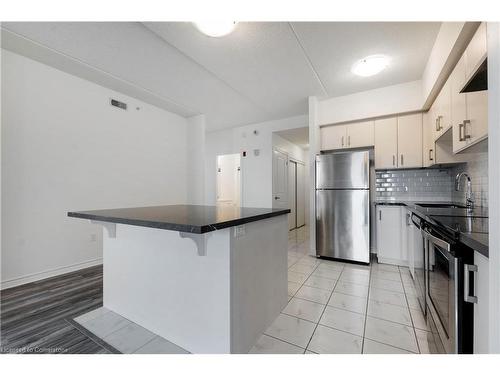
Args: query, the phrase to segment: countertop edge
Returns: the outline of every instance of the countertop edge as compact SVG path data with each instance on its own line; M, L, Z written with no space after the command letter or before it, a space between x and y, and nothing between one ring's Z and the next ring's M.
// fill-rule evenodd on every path
M218 230L249 223L287 214L292 211L289 209L283 209L278 211L272 212L220 222L219 223L200 225L180 224L164 222L135 219L128 219L124 218L95 215L89 213L70 211L66 213L68 217L84 219L95 221L115 223L116 224L122 224L160 229L199 234L202 234Z

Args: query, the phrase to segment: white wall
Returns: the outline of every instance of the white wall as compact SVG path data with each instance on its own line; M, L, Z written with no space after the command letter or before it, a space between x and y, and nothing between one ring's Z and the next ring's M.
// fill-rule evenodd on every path
M500 101L500 24L496 22L490 23L487 24L488 36L488 117L489 121L488 156L490 161L489 166L488 180L489 192L489 211L490 215L489 224L489 295L489 318L490 346L489 344L490 353L500 353L500 322L498 318L500 314L500 193L500 169L497 162L500 158L500 107L498 104Z
M422 97L422 81L413 81L400 84L338 97L329 98L318 102L318 125L324 125L369 118L378 117L394 114L421 110L423 102Z
M242 205L248 207L272 207L272 133L276 131L298 128L307 126L307 116L296 116L294 117L253 124L221 131L206 133L206 177L205 182L206 204L215 204L216 160L216 155L247 152L247 156L241 158ZM258 150L259 156L254 155L254 150Z
M8 51L2 50L2 255L2 288L101 262L101 227L82 220L67 217L67 211L119 207L181 203L186 202L187 121L183 118ZM110 96L126 102L130 108L126 111L109 106Z
M187 137L188 141L186 146L187 156L187 164L188 168L186 168L187 176L187 203L194 204L203 205L205 197L205 153L206 119L204 115L200 115L187 118Z

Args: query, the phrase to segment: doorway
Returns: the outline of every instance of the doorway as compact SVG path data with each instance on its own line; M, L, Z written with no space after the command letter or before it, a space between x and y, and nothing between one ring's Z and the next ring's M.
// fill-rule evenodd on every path
M305 165L301 162L293 160L289 160L288 169L288 202L291 212L289 215L289 230L297 229L305 225L305 177L304 173L305 169Z
M216 188L216 206L224 206L241 207L241 163L240 154L229 154L227 155L221 155L217 156Z

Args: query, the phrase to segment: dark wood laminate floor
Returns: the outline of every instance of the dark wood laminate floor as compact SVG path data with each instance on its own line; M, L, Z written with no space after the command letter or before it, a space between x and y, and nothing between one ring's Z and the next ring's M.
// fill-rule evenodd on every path
M0 291L0 353L109 353L107 349L96 340L84 334L71 323L72 318L102 306L102 266L96 266L63 275Z

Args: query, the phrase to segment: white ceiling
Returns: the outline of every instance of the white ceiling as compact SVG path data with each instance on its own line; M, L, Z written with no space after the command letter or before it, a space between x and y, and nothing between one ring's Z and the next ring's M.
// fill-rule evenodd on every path
M276 134L289 141L303 148L309 148L309 127L301 127L303 128L298 128L279 131L275 132Z
M149 23L24 23L3 23L2 28L47 47L51 50L130 84L164 101L165 106L184 116L206 113L208 130L213 130L293 116L307 113L307 97L313 95L321 97L338 96L404 82L420 79L441 23L288 23L284 22L260 23L239 23L233 34L220 38L211 38L202 34L190 23L169 22ZM375 77L361 78L353 76L349 69L353 62L367 55L385 53L393 59L388 69Z

